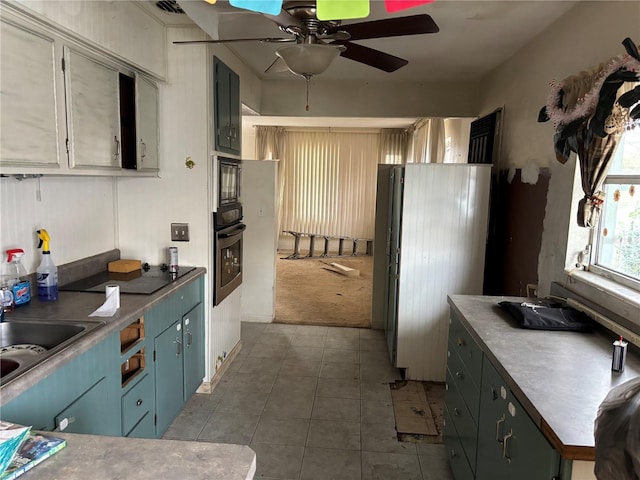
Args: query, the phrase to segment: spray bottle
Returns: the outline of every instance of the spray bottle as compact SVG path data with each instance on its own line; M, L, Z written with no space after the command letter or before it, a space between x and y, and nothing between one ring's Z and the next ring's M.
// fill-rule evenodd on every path
M50 236L44 228L37 231L39 241L38 248L43 247L42 260L36 271L37 277L37 283L38 299L41 301L54 301L58 299L58 279L57 268L53 262L50 252L49 247Z
M21 259L24 253L23 249L11 249L6 251L8 256L7 261L9 265L8 274L9 278L8 282L12 289L14 299L14 303L16 307L28 304L31 298L31 287L29 279L26 276L26 271L21 263Z

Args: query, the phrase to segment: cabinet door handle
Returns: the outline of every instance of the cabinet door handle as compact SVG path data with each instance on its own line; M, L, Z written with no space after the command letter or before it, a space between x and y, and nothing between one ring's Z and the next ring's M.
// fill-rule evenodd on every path
M462 338L458 338L457 341L457 345L460 347L465 346L466 342Z
M450 453L450 458L453 459L457 456L456 451L452 449Z
M456 377L462 380L465 378L464 373L460 372L456 372Z
M505 421L505 416L504 413L498 421L496 421L496 440L498 443L502 443L503 440L500 437L500 428L501 424Z
M116 160L117 161L120 155L120 142L117 137L118 136L114 136L115 146L114 160Z
M175 338L177 339L173 342L176 344L176 357L177 357L181 354L182 350L182 343L179 338Z
M141 140L140 142L142 147L141 158L143 161L146 156L146 144Z
M138 399L136 403L137 406L141 406L143 404L143 400L142 399Z
M506 462L511 463L511 459L507 454L507 449L508 439L512 437L513 433L511 429L510 432L506 435L504 437L502 441L503 445L503 457L508 461Z
M187 339L187 347L190 347L192 344L192 334L188 328L185 333L186 333Z
M455 406L453 410L455 415L456 416L461 416L460 410L456 407Z

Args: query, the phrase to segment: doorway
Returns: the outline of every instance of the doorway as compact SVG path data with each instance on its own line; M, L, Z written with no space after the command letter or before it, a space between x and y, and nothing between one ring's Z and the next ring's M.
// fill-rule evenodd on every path
M276 295L275 322L279 323L367 328L371 328L371 319L373 256L367 255L287 259L293 250L280 250L276 257ZM349 276L337 272L332 263L349 268Z

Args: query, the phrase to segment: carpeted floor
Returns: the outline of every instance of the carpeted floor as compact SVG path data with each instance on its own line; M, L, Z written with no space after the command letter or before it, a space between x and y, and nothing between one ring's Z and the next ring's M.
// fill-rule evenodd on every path
M290 252L279 252L276 262L276 309L275 322L282 323L371 328L371 301L373 256L353 256L290 260L284 259ZM359 270L360 274L356 277L348 277L330 270L325 262L338 264Z

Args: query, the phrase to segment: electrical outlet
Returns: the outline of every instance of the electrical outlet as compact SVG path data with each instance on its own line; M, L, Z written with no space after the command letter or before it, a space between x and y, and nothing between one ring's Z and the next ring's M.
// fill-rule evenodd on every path
M189 223L171 223L171 241L180 241L189 242Z

